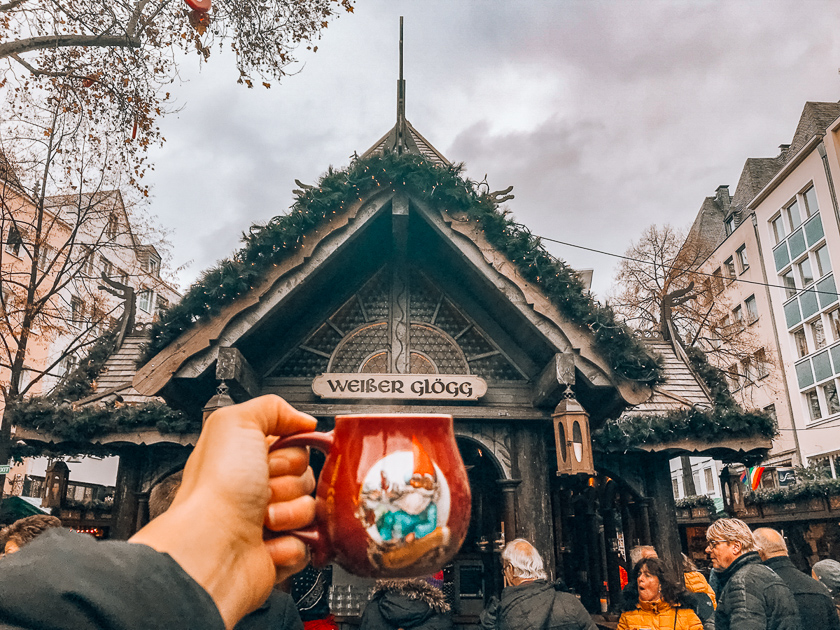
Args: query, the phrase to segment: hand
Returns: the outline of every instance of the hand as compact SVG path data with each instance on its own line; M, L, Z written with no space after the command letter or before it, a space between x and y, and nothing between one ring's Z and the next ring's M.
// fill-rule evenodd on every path
M317 420L296 410L278 396L264 396L241 404L219 409L210 416L186 465L181 486L170 509L135 534L128 542L141 543L171 555L212 597L228 628L264 601L275 583L301 570L307 562L307 549L298 539L288 536L263 541L263 525L277 531L301 528L311 523L315 513L314 499L310 495L316 484L308 463L308 450L295 447L268 452L268 446L279 436L314 430Z

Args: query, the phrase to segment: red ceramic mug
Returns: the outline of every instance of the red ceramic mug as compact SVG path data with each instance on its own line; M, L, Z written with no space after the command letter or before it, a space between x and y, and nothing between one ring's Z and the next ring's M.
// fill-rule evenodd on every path
M452 416L439 414L361 414L335 417L335 430L328 433L306 433L289 436L274 443L271 449L293 446L310 446L324 452L327 457L318 481L316 493L316 525L309 530L291 532L311 546L313 564L320 567L334 559L348 571L363 577L396 578L423 576L437 572L457 553L466 535L470 519L471 496L466 471L455 441Z

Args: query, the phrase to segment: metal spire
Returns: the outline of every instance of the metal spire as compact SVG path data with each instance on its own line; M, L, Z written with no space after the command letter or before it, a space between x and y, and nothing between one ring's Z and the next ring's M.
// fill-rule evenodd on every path
M405 100L405 82L403 76L403 16L400 16L399 58L399 76L397 90L397 111L396 140L394 149L397 154L402 154L406 148L406 143L405 139L406 135Z

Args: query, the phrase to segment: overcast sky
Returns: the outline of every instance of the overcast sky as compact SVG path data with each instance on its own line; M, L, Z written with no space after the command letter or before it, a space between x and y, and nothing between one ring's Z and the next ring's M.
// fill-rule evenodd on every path
M650 223L688 227L704 199L723 183L733 192L746 157L774 157L780 144L789 143L805 101L840 101L840 4L837 0L755 1L550 0L526 1L454 0L357 0L355 11L331 23L313 53L301 49L299 73L268 89L237 86L233 63L214 52L206 66L189 57L183 67L188 83L173 90L184 110L164 120L165 147L154 151L152 211L171 233L174 265L190 264L179 276L183 290L203 271L238 248L238 236L252 224L286 212L293 200L294 178L313 184L329 165L345 167L354 151L362 153L395 124L399 15L405 16L404 41L408 120L449 160L466 163L468 177L481 180L486 173L492 191L514 185L513 215L536 234L622 254ZM546 248L575 267L595 269L593 289L603 298L611 285L616 259L549 243Z

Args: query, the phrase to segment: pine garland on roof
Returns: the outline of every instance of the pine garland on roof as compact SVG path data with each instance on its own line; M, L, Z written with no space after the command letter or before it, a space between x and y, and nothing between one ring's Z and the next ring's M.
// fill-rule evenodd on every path
M763 411L746 411L736 406L711 409L696 408L671 412L663 415L649 414L631 415L608 421L600 428L592 432L593 445L604 451L626 451L643 445L650 446L674 442L685 439L701 439L712 444L715 440L762 437L771 439L777 435L777 425L771 416Z
M513 221L506 212L499 209L491 196L478 194L476 183L462 176L463 165L440 166L419 155L387 153L353 161L346 169L336 170L331 167L316 186L296 191L297 197L288 214L274 218L265 225L255 225L243 237L244 246L230 259L203 274L178 304L170 308L161 320L154 325L141 364L146 362L195 324L209 320L224 307L254 288L264 278L265 272L301 246L307 234L333 215L340 213L374 190L401 190L421 198L432 207L466 213L467 217L478 222L489 242L511 260L525 279L539 286L560 311L574 323L588 327L593 333L595 344L615 372L629 379L651 385L660 381L662 372L660 364L614 315L612 311L595 300L586 292L576 273L563 262L550 255L526 227Z

